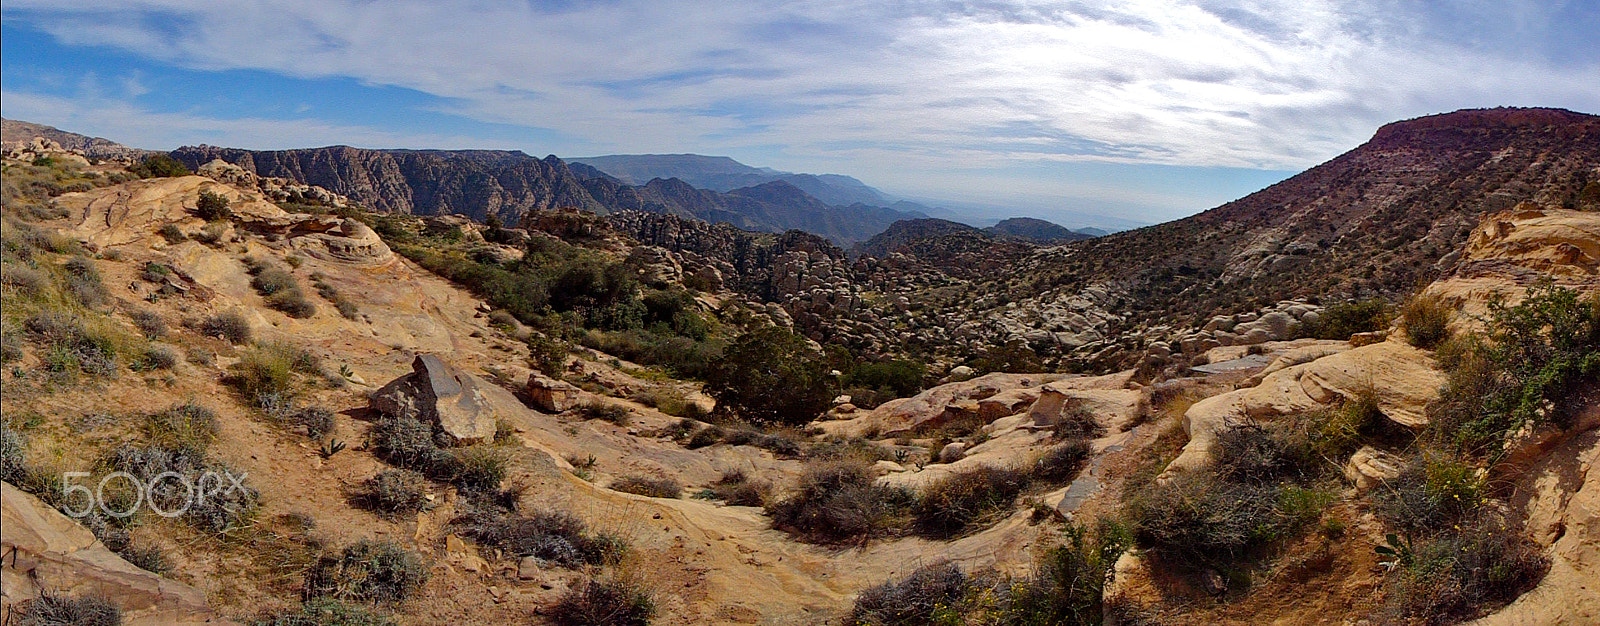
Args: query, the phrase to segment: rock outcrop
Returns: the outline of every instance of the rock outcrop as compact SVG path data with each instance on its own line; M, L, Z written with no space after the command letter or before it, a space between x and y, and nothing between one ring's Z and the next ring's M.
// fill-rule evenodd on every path
M497 412L484 395L485 382L448 364L435 355L423 354L413 361L413 372L395 379L371 395L371 407L388 416L409 416L434 425L457 443L465 445L492 440L495 434Z
M535 406L541 410L550 413L561 413L576 407L579 403L581 390L574 385L533 372L529 377L526 386L527 393Z
M231 624L212 613L201 591L134 566L112 552L99 542L88 529L9 483L0 483L0 526L5 530L0 536L5 558L0 563L0 586L4 609L8 614L20 602L37 597L44 592L76 596L89 595L106 597L123 611L123 623L132 626L148 625Z

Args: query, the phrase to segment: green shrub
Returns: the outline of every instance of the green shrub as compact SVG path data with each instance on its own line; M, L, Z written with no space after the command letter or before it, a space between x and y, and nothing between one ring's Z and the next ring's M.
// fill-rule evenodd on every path
M201 332L208 336L220 337L236 345L246 344L251 342L253 334L248 321L242 314L236 311L231 311L209 317L202 321L200 328Z
M368 479L359 486L353 498L358 505L381 514L391 516L422 511L430 506L428 495L429 483L422 474L410 470L400 469L387 469Z
M803 540L820 543L864 542L874 537L901 531L905 515L915 500L914 495L905 490L879 485L869 465L857 459L812 460L803 467L794 494L766 508L774 527L790 533Z
M161 227L158 232L169 244L176 244L187 240L188 238L176 224L166 224Z
M178 364L178 355L170 348L163 346L152 346L146 350L137 363L135 369L171 370Z
M948 475L928 485L918 499L914 512L917 531L925 537L943 539L956 536L994 516L1009 512L1017 497L1028 484L1027 474L1019 470L981 466L976 468Z
M1287 528L1279 509L1279 487L1274 485L1225 481L1215 477L1191 473L1180 475L1167 483L1155 485L1135 497L1127 506L1136 537L1141 545L1160 550L1160 556L1167 562L1194 571L1209 567L1223 568L1281 536Z
M474 446L457 451L454 455L457 462L453 465L455 470L451 479L454 484L464 492L490 492L499 488L507 473L508 458L502 450L489 446Z
M609 487L617 491L654 498L681 498L682 487L677 481L670 478L657 478L638 476L629 476L614 480Z
M1405 330L1408 342L1413 346L1424 349L1434 349L1450 337L1449 326L1453 313L1440 297L1419 295L1408 301L1401 311L1400 326Z
M157 154L146 157L128 168L129 172L141 178L177 177L189 175L193 173L183 164L170 156L162 154Z
M727 349L719 366L709 372L705 388L717 401L719 410L728 410L751 422L797 425L808 423L827 409L834 396L824 357L812 349L804 339L782 328L770 327L744 333Z
M217 222L231 219L232 215L228 199L221 195L208 190L202 190L198 197L196 207L196 215L208 222Z
M1397 433L1398 428L1390 428L1387 418L1380 412L1375 393L1364 393L1353 399L1347 399L1335 408L1307 416L1310 444L1314 455L1341 463L1358 449L1364 441L1375 438L1384 439L1386 443L1393 443L1393 439L1407 437L1410 433Z
M204 225L200 232L195 234L193 238L197 241L207 245L215 245L221 242L223 234L228 230L229 225L223 222L215 222Z
M1552 423L1564 427L1595 394L1591 381L1600 378L1600 296L1582 297L1577 291L1548 285L1530 288L1526 298L1515 307L1493 302L1487 343L1470 338L1448 341L1439 348L1439 359L1449 377L1438 402L1429 408L1431 438L1476 456L1494 457L1502 453L1504 435L1530 423Z
M88 308L97 308L103 306L110 298L110 294L104 285L102 277L91 261L83 257L72 257L64 266L67 272L66 285L69 294L78 302Z
M284 313L291 318L304 319L312 317L315 313L316 307L297 287L291 290L279 292L267 297L265 301L268 307Z
M259 408L266 408L268 403L285 399L292 395L294 379L293 375L297 370L304 371L309 354L286 343L272 342L257 345L243 354L238 362L233 366L226 380L242 397Z
M1386 329L1391 321L1390 304L1380 299L1372 299L1363 301L1333 305L1323 309L1314 323L1303 323L1299 331L1300 336L1332 340L1346 340L1355 334Z
M591 401L581 404L577 409L579 414L586 419L597 419L615 424L619 426L625 426L631 421L632 413L626 406L603 401Z
M608 581L587 579L569 590L550 611L551 620L558 626L646 626L656 610L650 594L638 586L614 580Z
M847 368L841 382L844 386L865 388L895 398L912 396L922 391L924 381L928 375L926 366L917 362L905 360L889 360L891 361L858 363L851 361L852 366Z
M347 547L337 556L327 555L319 559L307 573L303 592L306 598L327 597L343 601L377 603L403 601L422 586L429 577L427 568L420 556L392 542L384 541L361 540Z
M377 457L394 466L415 470L432 475L434 466L439 465L449 454L437 448L432 427L412 417L404 416L390 416L379 420L368 432L369 446Z
M1031 575L1004 588L1001 594L1000 608L1001 624L1099 624L1104 611L1102 603L1103 588L1117 559L1132 541L1126 529L1114 523L1102 522L1092 533L1081 525L1069 524L1065 530L1065 542L1046 551L1039 557Z
M171 407L163 411L148 414L143 421L142 433L149 442L168 449L185 450L201 457L218 436L218 419L214 411L195 403L190 402Z
M888 581L865 590L857 597L847 622L856 625L887 626L920 626L937 623L954 623L951 619L975 587L974 582L953 563L942 562L921 567L899 581Z
M978 357L967 364L979 374L998 372L1039 372L1045 370L1044 364L1037 353L1021 340L1012 340L1003 345L989 347Z
M530 352L529 360L533 368L548 376L557 377L565 370L565 363L569 350L565 343L555 340L541 333L530 333L525 340Z
M1374 495L1374 513L1389 526L1409 533L1424 534L1448 527L1472 513L1480 506L1482 499L1482 484L1472 467L1458 460L1441 455L1413 458L1399 476L1390 481Z
M72 597L45 591L37 598L20 603L12 617L16 626L56 626L60 625L83 626L118 626L123 622L120 608L108 599L97 596Z

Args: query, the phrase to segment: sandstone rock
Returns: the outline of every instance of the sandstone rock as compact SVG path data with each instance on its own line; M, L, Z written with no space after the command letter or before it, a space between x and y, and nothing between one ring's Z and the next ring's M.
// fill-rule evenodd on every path
M1399 342L1385 342L1323 357L1310 362L1285 368L1265 376L1258 385L1202 399L1189 408L1182 421L1191 438L1182 453L1169 465L1168 472L1187 471L1204 467L1210 463L1210 449L1217 433L1228 423L1241 420L1268 420L1283 416L1327 407L1343 400L1357 398L1367 393L1375 395L1380 411L1390 420L1407 427L1418 428L1426 424L1425 407L1436 398L1445 377L1434 368L1432 357L1426 352Z
M545 412L554 413L561 413L576 407L579 401L581 390L572 384L535 373L529 376L526 388L529 395L536 406Z
M1363 446L1352 455L1343 467L1344 476L1354 483L1358 489L1365 491L1385 482L1397 478L1405 468L1405 459L1395 454L1379 450L1369 446Z
M410 415L426 423L434 424L460 444L472 444L492 439L496 428L496 412L483 395L484 382L450 365L434 355L424 353L414 360L412 373L399 377L372 394L371 406L385 415Z
M542 574L538 558L533 556L526 556L519 560L517 572L520 580L536 580L540 578Z
M1387 338L1387 331L1380 330L1353 334L1350 338L1350 344L1354 347L1360 347L1372 345L1385 341Z
M1018 374L992 373L966 381L948 383L928 389L911 398L891 400L854 419L816 423L828 434L853 436L875 430L882 436L897 436L910 434L914 431L936 428L952 419L977 417L983 414L982 400L996 397L1008 391L1033 387L1064 378L1064 374Z
M975 374L975 370L968 366L960 365L951 369L949 373L950 380L954 382L964 381L969 379Z
M1141 392L1129 389L1076 389L1064 384L1066 381L1044 385L1038 399L1030 409L1029 416L1035 428L1049 428L1055 426L1068 411L1084 411L1093 416L1101 425L1114 432L1135 419L1140 409Z
M967 444L960 442L952 442L944 446L940 451L937 458L939 462L947 464L959 461L966 456Z
M874 465L876 472L880 475L890 473L898 473L907 471L905 467L893 461L885 460L879 460Z
M234 624L215 615L207 605L205 595L199 590L133 566L106 548L83 526L9 483L0 483L0 525L5 531L0 537L5 557L0 572L0 598L8 611L18 602L37 597L43 591L73 595L100 595L113 601L124 613L124 625L152 625L217 623Z

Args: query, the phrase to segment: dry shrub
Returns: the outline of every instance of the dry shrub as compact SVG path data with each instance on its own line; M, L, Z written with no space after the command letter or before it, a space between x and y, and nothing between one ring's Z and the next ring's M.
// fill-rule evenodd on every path
M617 491L654 498L680 498L682 491L682 486L677 481L670 478L657 478L638 476L629 476L614 480L609 487Z
M1016 498L1029 483L1027 474L1019 470L981 466L973 469L949 475L927 486L921 494L914 511L917 531L926 537L942 539L956 536L991 517L1009 511Z
M856 600L849 618L849 624L879 626L920 626L937 622L936 617L943 617L960 604L973 589L975 583L954 564L943 562L921 567L899 581L888 581L863 591Z
M1091 447L1088 441L1080 439L1054 446L1042 454L1032 465L1032 475L1036 478L1057 483L1074 480L1087 462L1091 453Z
M1393 584L1388 609L1401 616L1430 624L1454 624L1474 619L1508 603L1534 587L1548 571L1549 563L1537 547L1515 527L1481 518L1419 545Z
M1450 337L1449 324L1454 312L1436 295L1426 296L1418 295L1407 302L1401 311L1400 325L1405 331L1408 342L1415 347L1426 349L1434 349Z
M422 586L429 577L428 569L420 556L392 542L384 541L362 540L346 547L339 555L325 555L307 572L303 592L306 598L328 597L343 601L374 603L391 603L403 601Z
M727 505L740 506L764 506L769 498L771 488L768 483L750 480L742 470L733 469L726 471L706 489L695 495L696 498L723 500Z
M236 311L231 311L209 317L202 321L199 328L202 333L208 336L220 337L236 345L248 344L252 338L252 331L248 321L242 314Z
M766 508L775 528L788 532L803 540L822 543L864 542L876 536L885 535L903 526L901 520L915 498L909 491L878 485L871 467L861 460L845 458L809 461L803 470L794 494Z
M654 604L649 593L636 585L616 580L605 580L586 579L570 589L551 610L550 615L553 622L559 626L645 626L655 612Z
M429 483L423 475L414 471L402 469L387 469L364 481L355 492L353 499L357 505L387 516L393 516L425 510L429 505L428 495Z
M118 626L123 622L120 608L108 599L96 596L73 597L46 592L35 599L20 603L8 624L14 623L18 626Z
M517 558L532 556L540 560L566 567L604 564L619 559L626 550L626 544L616 537L604 534L590 534L582 520L568 513L553 511L534 511L526 513L512 513L503 508L476 501L463 508L463 514L451 523L464 536L499 550L508 557Z

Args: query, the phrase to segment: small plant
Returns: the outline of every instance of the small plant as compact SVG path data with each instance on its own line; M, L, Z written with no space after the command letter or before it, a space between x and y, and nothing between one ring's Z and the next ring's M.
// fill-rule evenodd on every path
M627 546L620 539L602 534L590 534L581 520L567 513L552 511L534 511L523 514L508 514L503 507L471 503L452 524L464 536L497 549L514 558L530 556L565 567L576 567L613 562L622 556Z
M202 190L199 195L196 206L196 215L208 222L217 222L231 219L232 213L229 207L229 200L225 197L209 190Z
M638 476L630 476L614 480L609 488L617 491L650 497L661 498L681 498L682 487L678 482L669 478L654 478Z
M550 611L551 619L558 626L646 626L656 609L649 593L635 585L616 580L605 581L592 579L587 579L570 589Z
M166 224L160 228L159 233L168 244L176 244L187 240L189 238L174 224Z
M856 600L849 619L850 624L881 626L921 626L926 624L943 623L974 588L974 581L953 564L945 562L921 567L899 581L889 581L864 590Z
M356 492L354 500L359 505L382 514L391 516L422 511L430 506L428 495L429 483L423 475L414 471L401 469L387 469L364 481Z
M591 401L578 406L578 413L586 419L597 419L615 424L619 426L626 426L631 419L632 413L626 406L600 401Z
M303 593L307 599L327 597L343 601L375 603L391 603L403 601L423 585L429 577L427 568L419 556L392 542L384 541L362 540L343 549L339 555L323 555L307 573Z
M1400 325L1405 331L1408 342L1415 347L1426 349L1434 349L1450 337L1449 325L1452 315L1451 309L1436 295L1426 296L1418 295L1406 303L1401 312Z
M710 487L696 494L695 498L721 500L731 506L764 506L768 501L771 488L767 483L750 480L744 472L736 469L726 471Z
M162 338L167 333L167 325L164 319L157 313L147 310L140 310L135 312L131 316L136 326L147 339L153 340Z
M925 536L940 539L949 538L960 534L989 516L1008 511L1016 498L1028 484L1028 478L1023 471L980 466L974 469L949 475L929 485L918 500L914 514L918 531Z
M236 345L249 344L253 334L248 320L240 313L236 311L231 311L206 318L200 325L201 332L208 336L220 337Z
M332 433L336 425L336 421L333 412L321 407L307 407L296 412L293 416L292 421L293 425L304 427L308 438L320 440Z
M46 592L35 598L19 605L13 617L17 626L50 626L61 625L84 626L118 626L123 622L120 608L108 599L95 596L73 597Z
M454 456L458 460L452 482L464 491L489 492L497 489L506 476L508 459L504 452L489 446L475 446L458 451Z
M331 439L319 446L319 455L324 459L329 459L345 449L347 444L337 439Z
M229 225L224 222L212 222L203 226L200 232L196 233L193 237L195 240L207 245L217 245L222 241L223 235L227 232Z
M1034 462L1032 469L1032 476L1046 481L1061 482L1074 480L1087 462L1091 452L1089 443L1082 439L1057 445L1049 449Z
M1381 557L1389 559L1379 563L1391 571L1397 568L1410 566L1414 560L1414 553L1409 536L1404 539L1394 533L1387 533L1385 536L1386 544L1374 547L1375 552Z
M169 449L186 450L202 456L216 438L218 431L218 423L216 413L203 406L190 402L147 415L143 423L142 430L146 440Z
M768 506L767 511L773 522L773 527L790 533L804 540L821 543L865 542L873 537L897 532L904 527L904 516L915 500L915 496L908 491L879 485L869 465L859 459L829 459L809 461L803 469L794 493L787 498Z
M254 626L394 626L393 620L375 614L368 608L325 597L306 600L298 608L273 614L263 614L254 622Z

